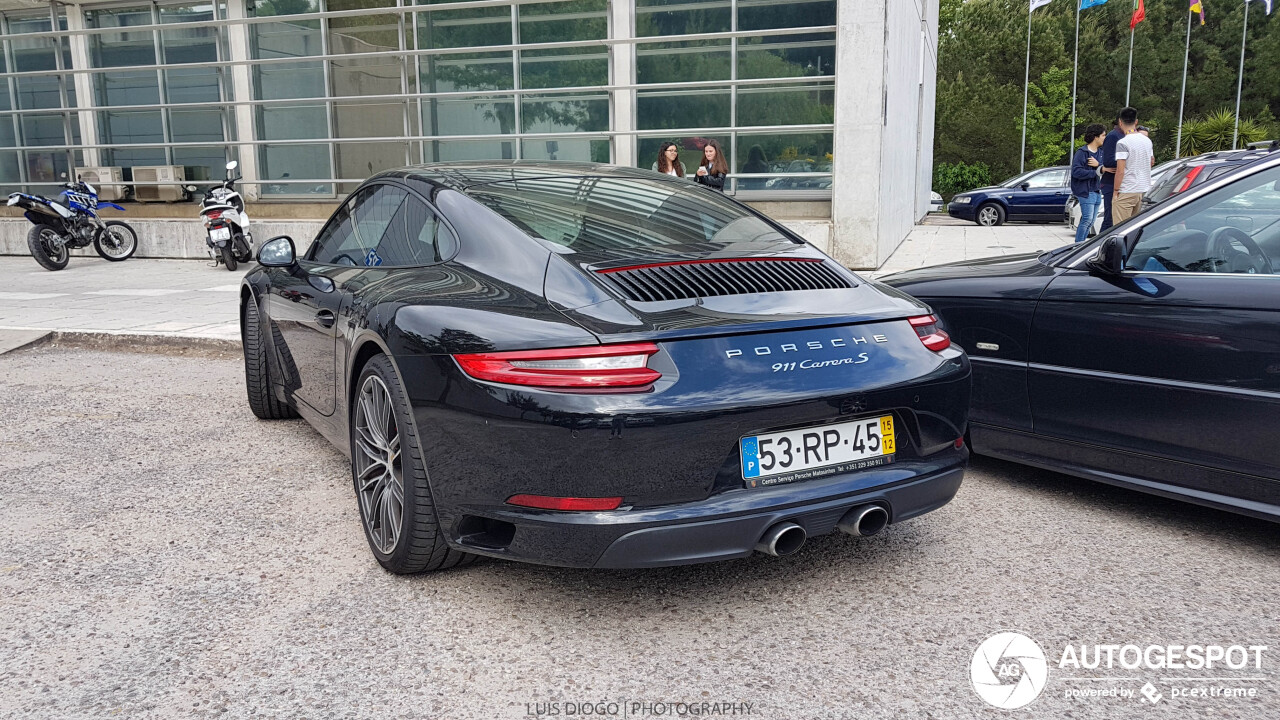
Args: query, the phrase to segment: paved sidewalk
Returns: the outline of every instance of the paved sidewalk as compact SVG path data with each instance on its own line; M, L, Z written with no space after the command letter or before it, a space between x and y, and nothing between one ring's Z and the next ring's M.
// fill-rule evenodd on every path
M94 257L74 257L65 270L52 272L41 269L31 257L0 256L0 329L40 329L74 332L171 335L175 336L239 341L237 293L244 271L231 272L198 260L154 260L132 259L116 264Z
M74 257L65 271L45 272L29 257L0 255L0 330L28 329L214 340L239 342L237 294L240 279L252 263L233 273L199 260L132 259L113 264L96 257ZM1062 225L1008 225L987 229L970 223L953 224L944 216L918 226L880 270L865 274L873 277L911 268L977 258L1047 250L1072 241L1070 231Z
M1034 224L1016 223L993 227L985 227L943 216L930 215L923 224L916 227L888 260L876 271L861 274L877 277L914 268L988 257L1047 251L1074 242L1074 232L1064 224Z

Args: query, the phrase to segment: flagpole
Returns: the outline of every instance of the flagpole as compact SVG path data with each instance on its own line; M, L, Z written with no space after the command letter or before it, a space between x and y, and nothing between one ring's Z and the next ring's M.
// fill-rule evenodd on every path
M1080 6L1082 0L1076 0L1075 50L1073 64L1072 104L1071 121L1071 138L1068 151L1068 158L1074 151L1077 83L1078 65L1079 33Z
M1131 26L1131 31L1127 79L1126 86L1126 94L1125 105L1126 107L1130 105L1130 93L1132 74L1132 66L1133 58L1135 26Z
M1175 159L1180 158L1180 152L1181 148L1180 141L1182 133L1186 83L1189 57L1189 43L1191 27L1191 15L1188 10L1187 18L1186 45L1184 51L1184 66L1182 78L1182 85L1178 117L1178 123L1177 138L1175 144Z
M1246 0L1244 10L1244 15L1242 35L1242 42L1239 68L1236 103L1235 114L1235 126L1233 132L1233 139L1232 150L1236 148L1239 133L1241 96L1243 73L1243 69L1245 57L1245 47L1247 40L1247 25L1250 2L1250 0Z
M1031 13L1030 4L1028 3L1029 10L1028 15L1027 40L1026 47L1026 63L1024 73L1024 109L1022 125L1022 140L1020 158L1020 174L1024 172L1025 168L1026 130L1028 100L1029 80L1029 60L1031 29Z

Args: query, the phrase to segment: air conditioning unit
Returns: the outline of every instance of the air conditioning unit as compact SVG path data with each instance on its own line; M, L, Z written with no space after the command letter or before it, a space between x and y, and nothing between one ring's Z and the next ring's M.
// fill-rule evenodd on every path
M185 192L182 186L186 179L183 166L133 166L132 170L135 200L143 202L176 202L184 199ZM162 183L173 183L168 185Z
M100 200L107 201L119 201L127 198L129 189L123 181L123 167L83 167L76 170L76 175L82 180L94 186L98 191Z

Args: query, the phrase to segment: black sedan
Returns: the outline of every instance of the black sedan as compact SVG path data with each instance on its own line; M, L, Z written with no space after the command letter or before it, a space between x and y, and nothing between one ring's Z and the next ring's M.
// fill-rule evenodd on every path
M796 552L806 538L834 531L868 535L946 504L958 490L968 453L962 442L969 399L970 366L919 301L864 281L779 225L725 196L676 178L604 165L490 163L424 166L381 173L352 193L300 257L289 237L270 239L241 287L241 313L249 404L261 419L300 415L349 456L361 516L372 553L388 571L407 573L452 567L478 555L576 567L647 567Z
M926 268L886 277L883 281L929 303L974 363L974 394L970 431L973 451L1258 517L1280 520L1280 359L1280 157L1273 157L1179 195L1093 241L1045 253Z

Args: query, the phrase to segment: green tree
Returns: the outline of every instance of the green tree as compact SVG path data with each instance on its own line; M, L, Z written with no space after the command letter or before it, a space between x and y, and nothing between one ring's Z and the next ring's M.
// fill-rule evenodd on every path
M986 162L998 178L1018 171L1028 3L1024 0L941 0L935 156L938 162ZM1152 135L1159 161L1174 157L1188 12L1186 2L1146 2L1147 20L1138 25L1134 38L1133 76L1129 103L1138 109L1141 123L1160 129ZM1125 102L1131 2L1112 2L1081 11L1075 135L1079 136L1085 125L1096 122L1108 125ZM1192 24L1185 118L1203 117L1223 107L1234 107L1244 2L1207 3L1207 25ZM1256 118L1275 137L1274 119L1280 111L1280 29L1280 14L1267 16L1255 7L1250 14L1241 117ZM1031 19L1031 75L1044 88L1044 74L1052 68L1072 68L1075 25L1074 3L1057 0L1035 11ZM1068 139L1071 135L1069 111L1060 131Z
M1069 147L1069 139L1066 132L1069 121L1071 106L1071 69L1054 67L1042 74L1040 82L1029 85L1029 96L1027 112L1027 143L1031 151L1031 169L1064 163Z

